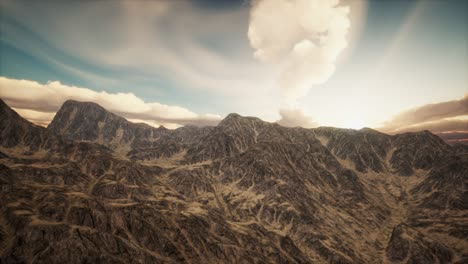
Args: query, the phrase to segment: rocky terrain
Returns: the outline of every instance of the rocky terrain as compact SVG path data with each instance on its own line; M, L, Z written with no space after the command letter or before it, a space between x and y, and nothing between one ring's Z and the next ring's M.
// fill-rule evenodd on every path
M188 126L173 130L132 123L95 104L72 101L65 102L47 129L24 120L0 99L0 263L468 263L468 149L463 146L451 146L427 131L390 136L368 128L357 130L322 127L314 129L288 128L256 118L230 114L215 127L198 127Z

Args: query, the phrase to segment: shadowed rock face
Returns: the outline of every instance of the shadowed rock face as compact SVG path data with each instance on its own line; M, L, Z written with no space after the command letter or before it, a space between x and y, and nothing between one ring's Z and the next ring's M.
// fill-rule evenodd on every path
M41 127L36 126L21 118L16 112L11 109L0 99L0 118L1 116L0 125L0 143L2 147L14 147L20 145L26 145L33 151L38 150L47 140L48 135L45 129Z
M48 127L48 130L60 134L69 139L80 141L85 141L99 143L108 147L115 148L127 145L144 145L149 141L153 141L168 132L164 127L155 128L145 124L138 124L132 123L121 117L107 111L97 104L89 102L79 102L68 99L63 105L54 118Z
M415 169L421 169L428 170L432 168L434 164L453 152L453 148L449 146L440 138L426 130L427 131L400 134L395 136L393 142L394 151L393 152L390 161L395 171L402 175L408 176L413 174Z
M198 127L188 126L172 130L131 123L95 104L67 101L47 129L28 123L0 100L0 255L2 263L42 262L59 263L107 262L112 263L412 263L463 263L468 259L467 154L462 147L451 147L429 132L410 133L392 136L371 129L353 130L333 128L287 128L255 118L231 114L215 127Z
M386 250L386 254L389 260L393 262L422 263L448 263L452 262L453 254L447 247L427 237L423 234L414 229L402 224L400 224L394 228L392 235Z
M362 172L370 171L381 172L388 170L386 162L386 156L390 149L392 144L392 140L391 136L379 132L371 129L362 129L358 131L350 129L341 129L325 127L322 127L314 130L317 136L327 140L326 146L339 158L352 161L357 171Z

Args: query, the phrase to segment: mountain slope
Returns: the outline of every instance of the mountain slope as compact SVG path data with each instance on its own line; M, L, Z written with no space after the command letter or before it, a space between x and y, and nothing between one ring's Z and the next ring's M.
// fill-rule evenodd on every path
M20 117L10 109L6 108L1 111L1 120L6 124L22 124L21 128L15 125L7 126L4 130L13 134L25 131L36 131L63 143L63 148L50 148L45 144L42 150L51 151L46 154L18 151L29 142L8 145L0 151L0 197L2 204L0 211L0 255L2 263L35 262L60 263L104 262L119 263L142 262L156 263L179 262L258 262L265 259L269 262L306 261L305 255L299 251L291 240L269 231L260 226L253 229L248 227L240 228L230 224L217 209L205 206L178 193L161 181L166 171L157 166L146 166L133 162L115 158L110 150L99 145L62 139L53 132L35 126Z
M46 139L47 133L45 129L39 126L33 125L19 116L16 112L11 109L0 99L0 116L2 117L0 120L0 145L4 147L23 146L28 146L34 151L39 149Z
M69 139L83 141L98 143L114 148L124 145L134 145L143 144L147 141L153 141L168 131L163 127L155 128L145 124L138 124L132 123L121 117L107 111L99 105L89 102L80 102L68 100L62 106L48 127L48 129Z
M67 101L47 129L36 127L20 117L5 105L1 109L1 134L12 138L3 139L0 158L1 209L0 256L6 262L36 261L43 262L84 262L233 263L453 263L468 259L466 230L468 226L467 153L460 148L451 147L429 132L410 133L392 136L371 129L353 130L333 128L287 128L255 118L230 114L216 127L184 127L174 130L150 128L134 124L94 104ZM54 141L62 144L45 144Z

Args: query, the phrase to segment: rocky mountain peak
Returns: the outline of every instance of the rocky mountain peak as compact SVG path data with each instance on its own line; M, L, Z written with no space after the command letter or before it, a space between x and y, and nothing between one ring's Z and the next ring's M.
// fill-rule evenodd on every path
M97 122L105 120L110 118L115 119L119 119L124 121L125 119L108 111L103 107L96 103L92 102L83 102L72 100L66 100L62 106L59 110L49 126L52 130L57 124L58 126L63 125L63 122L71 121L90 122Z
M140 143L147 141L153 141L161 135L169 131L165 128L155 128L145 124L136 124L129 121L122 117L108 111L96 103L88 102L81 102L72 100L68 100L61 107L48 127L49 130L74 140L94 142L102 144L112 148L133 144L136 140Z
M230 113L224 118L227 119L231 119L242 118L242 116L236 113Z
M237 130L242 129L240 130L249 129L254 129L258 127L262 127L266 125L268 123L260 119L260 118L248 116L242 116L238 114L234 113L232 113L228 115L220 122L219 123L217 127L219 127L224 129L233 130Z
M48 129L52 131L72 139L86 141L94 141L98 139L100 131L104 123L111 121L119 123L125 122L125 119L109 112L99 105L91 102L80 102L72 100L67 100L62 106L56 114L51 123L49 124Z
M223 127L242 126L246 126L254 124L266 123L266 122L258 118L254 117L250 117L242 116L236 113L229 113L218 125L218 127Z
M375 133L384 134L374 129L368 127L364 127L358 130L361 132L368 133L372 133L377 134Z
M96 103L92 102L84 102L71 99L70 99L68 100L67 100L63 103L61 108L63 109L70 108L80 108L87 109L91 111L106 111L102 106Z
M45 136L45 130L44 128L30 123L22 117L7 105L4 101L0 99L0 145L5 147L9 147L18 145L35 150L39 148Z

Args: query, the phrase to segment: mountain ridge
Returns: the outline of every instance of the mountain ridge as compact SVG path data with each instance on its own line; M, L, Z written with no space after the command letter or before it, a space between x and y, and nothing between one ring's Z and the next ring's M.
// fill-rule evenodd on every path
M8 263L34 260L40 262L78 262L230 263L462 263L468 259L466 230L468 226L467 155L462 148L451 147L430 132L410 133L390 136L371 129L353 130L323 127L314 129L284 127L255 118L231 114L216 127L183 127L173 130L159 130L156 136L116 117L103 108L91 109L91 116L67 106L49 128L40 128L23 119L0 101L0 132L2 136L0 151L0 198L2 205L0 212L0 259ZM122 135L138 131L138 136L116 137L119 128Z

